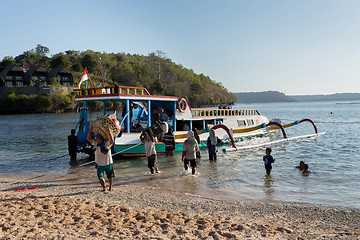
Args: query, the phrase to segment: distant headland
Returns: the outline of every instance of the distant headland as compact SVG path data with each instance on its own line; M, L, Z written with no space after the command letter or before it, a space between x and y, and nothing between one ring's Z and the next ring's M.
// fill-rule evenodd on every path
M283 93L276 91L265 91L263 92L243 92L233 93L237 98L237 103L252 103L275 102L295 102L316 101L347 101L360 100L360 93L340 93L325 95L286 95Z

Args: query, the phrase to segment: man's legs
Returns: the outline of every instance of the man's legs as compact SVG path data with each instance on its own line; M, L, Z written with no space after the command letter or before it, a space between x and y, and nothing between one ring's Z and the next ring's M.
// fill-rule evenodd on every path
M99 181L103 189L102 191L106 192L104 191L106 191L106 187L104 178L100 178L102 179L99 179Z
M109 186L109 191L112 191L113 178L108 178Z

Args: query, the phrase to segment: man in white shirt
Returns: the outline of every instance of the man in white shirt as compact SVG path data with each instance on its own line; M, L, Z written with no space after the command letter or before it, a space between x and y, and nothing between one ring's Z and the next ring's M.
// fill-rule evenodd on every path
M150 170L151 174L154 174L154 168L157 174L159 171L157 165L157 155L155 147L156 138L152 136L146 131L145 131L141 134L143 135L143 139L141 139L145 146L145 150L148 162L148 167Z
M91 136L91 134L93 127L92 125L87 136L87 140L93 145L96 146L95 156L95 160L97 171L97 175L99 179L99 181L102 187L102 192L106 192L106 185L104 177L104 172L106 172L109 184L109 191L113 191L112 190L113 179L115 176L113 168L113 161L110 149L114 142L114 140L112 137L110 140L104 141L104 140L103 136L99 134L95 135L94 140Z

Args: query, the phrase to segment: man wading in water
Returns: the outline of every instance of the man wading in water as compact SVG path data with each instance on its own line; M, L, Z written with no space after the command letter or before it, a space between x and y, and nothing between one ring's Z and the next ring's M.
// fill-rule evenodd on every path
M196 174L195 173L195 168L197 167L196 160L196 152L200 150L199 149L198 143L194 137L194 132L192 131L188 131L187 135L187 139L185 141L183 145L183 149L182 160L184 163L184 169L187 171L189 163L192 168L192 175Z

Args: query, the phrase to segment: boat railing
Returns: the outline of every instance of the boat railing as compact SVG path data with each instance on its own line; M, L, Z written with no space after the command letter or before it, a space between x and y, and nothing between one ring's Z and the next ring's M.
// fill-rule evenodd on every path
M200 117L213 117L242 116L261 115L258 110L254 109L193 109L191 110L193 118Z
M74 89L73 92L74 90L76 96L84 96L103 95L107 95L111 94L120 95L151 95L146 88L140 87L117 86L116 86L107 87L92 88L80 89Z

